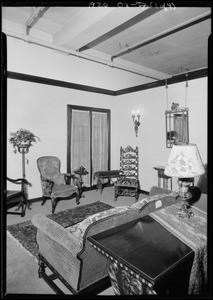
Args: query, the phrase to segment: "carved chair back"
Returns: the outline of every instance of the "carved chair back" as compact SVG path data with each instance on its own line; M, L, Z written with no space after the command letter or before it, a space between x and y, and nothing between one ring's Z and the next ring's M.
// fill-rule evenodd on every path
M134 179L138 179L138 148L137 146L134 150L131 146L127 146L126 148L120 147L120 167L121 175L125 176L125 177Z

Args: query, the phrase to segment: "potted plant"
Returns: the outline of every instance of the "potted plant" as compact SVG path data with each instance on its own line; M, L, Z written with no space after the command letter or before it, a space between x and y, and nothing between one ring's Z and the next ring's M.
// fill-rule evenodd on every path
M30 147L34 145L32 144L36 142L36 138L37 140L41 140L30 131L25 129L19 129L18 131L14 133L12 132L10 133L11 137L10 136L9 141L12 145L13 143L14 153L17 153L17 149L19 152L24 151L26 154L29 150L29 146Z

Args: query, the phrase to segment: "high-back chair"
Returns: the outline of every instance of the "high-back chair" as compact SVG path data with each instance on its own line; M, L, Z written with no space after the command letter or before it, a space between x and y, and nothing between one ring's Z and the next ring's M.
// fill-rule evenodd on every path
M52 213L55 213L56 203L57 199L62 198L69 198L73 195L77 196L76 197L76 201L77 205L80 203L79 198L80 198L79 193L79 189L78 178L74 174L66 173L61 173L60 168L61 164L60 159L54 156L44 156L37 159L37 165L40 172L41 183L42 189L42 195L43 199L42 203L43 206L47 198L50 198L52 202ZM72 185L66 183L68 178L72 178Z
M135 202L137 202L139 197L139 190L140 186L138 178L138 148L137 146L134 150L131 146L127 146L126 148L120 147L120 176L114 185L115 198L115 202L117 200L118 196L128 196L135 197Z

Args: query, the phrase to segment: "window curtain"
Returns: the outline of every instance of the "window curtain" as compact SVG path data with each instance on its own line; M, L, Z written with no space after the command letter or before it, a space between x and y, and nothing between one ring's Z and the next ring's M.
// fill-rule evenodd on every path
M93 174L97 171L108 170L108 130L107 119L107 115L106 113L96 112L92 112L92 172ZM93 182L93 176L92 177L92 184L96 184L96 182Z
M72 114L71 135L71 171L72 173L81 166L82 166L90 173L90 116L89 111L77 110L72 110ZM89 186L90 184L90 174L87 175L83 175L83 177L82 178L85 186Z

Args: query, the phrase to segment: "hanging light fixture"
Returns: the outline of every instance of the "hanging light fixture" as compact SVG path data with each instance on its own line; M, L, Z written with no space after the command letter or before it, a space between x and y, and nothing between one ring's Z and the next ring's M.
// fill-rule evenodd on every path
M187 99L188 77L188 73L186 73L186 84L185 107L181 107L180 108L179 103L172 102L171 109L168 108L168 90L167 79L165 82L166 93L167 103L167 110L165 111L166 131L166 146L167 148L171 148L174 144L188 144L189 142L189 133L188 114L189 110L187 107Z

